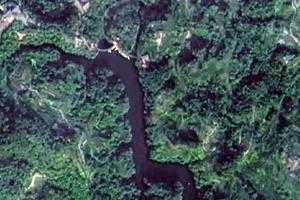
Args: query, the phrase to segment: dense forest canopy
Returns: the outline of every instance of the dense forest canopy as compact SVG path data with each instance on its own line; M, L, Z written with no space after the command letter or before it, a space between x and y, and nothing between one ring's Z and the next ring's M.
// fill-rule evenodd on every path
M293 200L300 199L300 45L300 0L0 0L0 199L83 200L95 199L108 200L133 200L137 199L158 200L208 200L212 199L255 200Z

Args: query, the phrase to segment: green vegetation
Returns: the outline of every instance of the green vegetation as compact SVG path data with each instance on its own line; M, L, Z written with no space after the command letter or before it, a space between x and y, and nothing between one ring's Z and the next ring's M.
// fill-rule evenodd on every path
M147 21L138 41L136 37L139 30L142 3L130 2L120 9L110 23L110 29L106 30L107 7L117 8L120 2L105 0L89 1L90 5L86 13L80 13L72 0L37 1L19 1L19 8L33 20L28 25L16 20L0 34L0 199L59 199L85 200L89 199L126 200L136 199L140 193L133 180L135 168L130 147L122 151L122 145L131 143L131 128L128 121L129 104L124 85L110 70L98 69L88 81L84 67L65 60L59 52L49 47L32 51L19 52L20 46L29 45L53 44L66 52L93 58L96 54L98 40L103 39L117 41L125 53L131 54L137 41L137 61L143 57L149 57L148 68L144 69L136 62L145 95L147 140L152 160L163 163L180 163L188 167L193 173L197 189L202 193L202 199L258 199L291 200L299 199L300 176L299 172L300 148L300 133L299 93L300 89L299 2L295 0L250 1L246 0L198 0L172 1L169 9L160 19ZM181 198L182 188L179 183L170 189L163 184L153 184L147 181L146 196L153 199L176 200ZM48 22L37 16L34 5L38 5L44 12L62 11L67 5L73 7L74 11L64 22ZM157 0L143 0L144 7L160 1ZM158 64L164 57L168 60L167 65ZM5 15L0 8L0 19ZM0 1L0 6L5 6L4 1Z
M290 6L291 1L283 5L276 1L268 3L260 3L256 2L240 3L236 1L229 1L225 11L221 11L219 6L202 7L192 3L187 10L185 2L178 4L167 21L160 24L154 23L145 34L139 53L143 55L149 55L151 60L156 60L165 56L170 56L169 65L157 71L150 72L141 72L143 85L147 88L148 104L150 111L150 116L147 121L149 138L152 149L151 158L158 161L177 162L187 164L195 175L198 188L211 188L204 198L208 199L217 198L219 193L225 199L299 199L299 178L290 177L286 164L287 154L291 156L299 142L298 106L299 92L299 44L295 41L287 48L296 49L297 54L286 51L279 52L274 59L271 55L281 42L291 40L283 32L284 28L295 19L295 13ZM172 142L181 129L191 129L196 130L199 143L191 146L184 143ZM187 48L197 58L181 65L179 55L183 48ZM155 42L156 32L162 32L163 36L159 50ZM186 38L189 34L200 39L201 47L195 49L196 41L192 38ZM237 17L238 10L244 16L249 16L244 19ZM194 20L195 15L201 15L200 23ZM171 81L175 86L166 89L166 85ZM282 107L289 100L288 112ZM283 125L281 120L286 120L287 124ZM250 18L257 19L251 23ZM261 79L258 74L263 74ZM264 19L271 17L269 21Z

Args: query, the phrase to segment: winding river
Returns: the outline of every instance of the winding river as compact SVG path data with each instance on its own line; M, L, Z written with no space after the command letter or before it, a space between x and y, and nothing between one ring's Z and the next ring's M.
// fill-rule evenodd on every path
M183 200L192 200L201 199L196 197L197 192L192 172L184 166L179 164L165 164L156 162L149 159L149 152L147 147L145 126L144 113L144 96L142 87L139 81L138 69L134 66L133 62L124 58L116 52L111 53L107 52L101 52L93 59L89 59L83 56L73 54L65 52L60 48L52 44L45 43L41 45L21 45L18 51L16 51L14 55L24 52L37 51L50 48L59 52L60 54L59 63L70 62L80 65L84 67L86 77L88 80L90 76L97 68L105 68L110 70L119 78L125 86L126 94L128 95L130 108L128 114L131 130L132 137L131 146L133 153L133 158L135 165L136 173L134 177L137 186L141 191L140 200L146 200L147 198L144 194L146 188L145 179L152 183L164 183L172 187L176 182L180 182L183 188L183 195L182 193Z
M48 48L58 51L60 56L58 63L72 62L84 67L87 80L91 77L89 76L94 73L97 68L101 69L105 68L110 70L119 78L125 86L126 93L129 100L129 110L128 114L132 137L131 146L133 153L133 158L135 165L136 173L134 177L137 187L141 191L140 200L145 200L148 198L143 194L147 190L147 186L144 181L146 180L152 183L163 183L172 187L176 182L180 182L183 188L182 200L199 200L204 198L201 195L201 191L196 189L193 173L185 166L175 163L161 163L153 161L149 159L149 151L147 146L144 113L145 110L143 89L139 81L139 74L137 69L134 65L134 62L126 59L116 52L100 51L94 59L89 59L83 56L68 53L57 46L53 44L44 43L40 45L23 45L12 55L14 56L23 52L36 51L42 50ZM40 20L46 23L63 23L68 17L74 13L74 6L69 5L59 10L48 13L44 13L41 7L32 4L31 1L27 0L26 5L32 8L33 12L37 15ZM137 41L144 27L147 22L162 18L169 8L170 0L161 0L157 5L143 6L140 12L141 20L142 24L137 35ZM282 46L278 46L273 52L271 56L271 62L283 51L294 51ZM245 23L256 24L262 19L251 18L240 16ZM115 11L119 10L114 7L107 12L106 20L110 22L114 15ZM261 21L263 23L268 23L272 18L266 18ZM124 5L136 1L129 0L125 0ZM109 23L105 29L110 29ZM118 4L119 7L124 4Z
M181 183L184 188L183 195L183 200L194 200L196 197L196 192L195 185L192 173L187 169L185 167L178 164L163 164L152 161L148 159L148 150L146 142L146 137L144 117L144 103L143 98L144 96L142 88L138 78L138 72L135 66L129 61L115 53L101 52L95 59L92 66L92 69L96 67L106 67L113 71L122 81L125 86L127 95L128 95L130 108L128 114L131 127L132 140L131 144L132 144L133 157L136 169L136 183L138 187L143 193L145 189L144 178L151 182L163 182L171 185L178 181ZM145 197L142 193L141 199L145 199Z
M182 196L183 200L196 200L201 198L196 196L197 191L195 185L193 174L189 169L182 165L178 164L165 164L153 161L149 159L149 151L147 147L144 114L145 105L144 104L144 96L142 87L139 81L138 69L134 66L134 62L126 59L116 52L111 53L107 51L100 51L95 59L89 59L83 56L68 53L63 50L54 44L45 43L40 45L21 45L19 49L12 55L15 56L24 52L37 51L49 48L58 51L60 54L60 58L52 63L64 64L66 61L75 63L84 67L87 81L96 69L101 68L105 68L111 70L122 81L125 86L126 93L129 99L129 110L128 114L132 137L131 146L133 153L133 158L135 165L136 173L134 177L137 187L141 191L140 200L146 200L147 198L144 194L147 188L145 183L145 179L152 183L164 183L171 187L173 187L176 182L180 182L183 188L183 192ZM56 22L63 23L73 12L73 6L68 6L61 10L48 13L44 13L38 5L32 5L29 1L25 1L28 5L39 18L46 23L51 23ZM155 15L149 15L150 11L154 11L161 15L166 12L171 1L167 0L161 0L161 4L153 5L149 7L145 7L144 15L151 16L149 21L156 19ZM125 4L135 2L130 0L125 2Z

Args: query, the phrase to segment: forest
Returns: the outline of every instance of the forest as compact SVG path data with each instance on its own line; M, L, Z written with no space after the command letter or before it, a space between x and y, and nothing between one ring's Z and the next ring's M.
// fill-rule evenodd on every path
M0 0L0 200L295 200L300 199L300 0Z

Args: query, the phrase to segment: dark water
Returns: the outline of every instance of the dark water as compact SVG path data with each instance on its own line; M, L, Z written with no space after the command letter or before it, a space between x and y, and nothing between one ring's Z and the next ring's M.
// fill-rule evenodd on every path
M183 200L197 200L202 199L201 194L210 189L204 188L198 191L195 186L194 178L192 172L184 166L179 164L163 164L149 160L149 152L146 141L146 136L144 118L144 96L142 88L139 82L138 72L133 63L114 53L102 52L94 59L88 59L82 56L67 53L52 44L44 44L38 46L28 45L24 45L14 54L30 51L42 50L48 48L57 50L61 55L59 62L62 63L69 61L84 66L87 77L99 68L107 68L113 71L116 76L121 79L126 89L126 94L128 95L130 108L128 115L131 128L132 140L130 144L125 144L117 150L127 149L128 145L132 148L136 172L135 179L137 186L142 192L140 200L148 199L142 194L146 189L144 178L150 182L155 183L161 182L172 187L175 182L180 182L184 188L183 195ZM24 1L25 6L29 8L37 15L38 19L46 23L64 23L75 13L76 9L72 4L68 4L50 12L45 13L43 7L36 2L28 0ZM140 5L139 14L141 25L136 41L135 50L136 51L139 38L147 23L151 21L162 20L166 18L166 13L170 12L171 0L160 0L157 4L145 5ZM190 40L191 44L191 49L184 49L179 55L179 62L182 64L188 63L196 59L191 50L199 50L207 47L209 50L213 46L217 46L216 54L222 50L222 45L211 44L209 41L192 36ZM239 23L246 23L254 25L266 24L273 20L277 20L279 17L273 16L262 18L255 18L246 16L240 11L238 11L238 17L232 21L232 24ZM244 77L241 82L241 86L252 85L264 80L264 74L260 73ZM110 21L118 11L129 3L135 3L139 1L126 0L107 11L106 21ZM294 54L299 52L284 46L278 46L271 54L270 59L270 63L275 62L277 56L283 52L287 52ZM227 8L225 1L203 0L201 6L208 7L216 4L221 11ZM226 152L221 157L231 159L236 152L229 151L225 142L220 145L222 152ZM278 117L277 129L285 126L289 123L282 113ZM288 112L294 103L287 97L282 105L284 112ZM242 97L236 95L234 107L238 106L242 107L248 105L239 105L238 103L243 101ZM110 44L103 41L99 41L99 47L104 48L110 47ZM161 67L168 64L168 58L159 62ZM188 135L181 135L188 140L193 140L193 134ZM175 83L170 81L166 88L171 88L175 87ZM103 30L109 30L113 24L107 23ZM13 161L9 161L21 166L23 162L18 163ZM116 77L110 77L113 83ZM280 93L277 91L269 91L273 93ZM209 94L210 98L215 98L213 95ZM159 64L154 62L153 67ZM224 163L223 159L218 162ZM150 62L150 69L153 68ZM235 151L239 151L238 146ZM215 199L223 199L221 197ZM246 3L250 1L245 0Z
M101 68L106 68L113 71L114 75L121 79L126 89L126 93L129 99L129 110L128 115L131 128L132 139L130 146L133 152L133 158L136 170L135 179L137 187L142 191L140 198L142 200L147 199L145 195L143 194L146 189L145 179L152 183L164 183L168 186L173 187L176 182L180 182L183 187L183 200L193 200L200 199L196 197L196 191L195 184L192 172L182 165L178 164L163 164L149 160L149 154L146 139L144 116L144 94L139 79L138 72L133 63L117 54L116 53L100 52L94 60L85 58L85 57L67 53L58 47L52 44L43 44L38 46L30 45L22 45L18 51L14 55L24 52L35 51L42 50L46 48L50 48L58 51L61 55L58 62L72 62L84 66L85 72L88 80L95 70Z
M136 183L139 189L143 191L145 190L144 178L151 182L162 182L171 185L178 181L181 183L184 188L183 197L184 200L192 200L196 198L196 192L193 174L186 168L178 164L163 164L152 161L148 159L148 151L146 142L146 138L144 118L144 103L143 98L144 96L142 88L138 78L138 72L131 62L116 54L112 54L105 52L101 52L95 59L91 70L97 67L106 67L113 71L122 81L125 86L127 95L128 95L130 108L128 113L132 136L132 144L133 157L136 169ZM142 194L141 199L146 199Z

